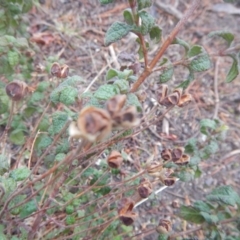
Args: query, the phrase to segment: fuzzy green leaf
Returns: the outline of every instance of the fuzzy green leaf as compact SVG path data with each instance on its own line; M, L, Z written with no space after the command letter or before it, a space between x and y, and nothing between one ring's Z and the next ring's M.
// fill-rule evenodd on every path
M174 71L174 70L173 66L170 62L162 72L160 76L159 77L160 83L165 83L171 79L173 75Z
M5 178L0 176L0 182L2 185L4 189L5 193L3 197L4 198L0 200L4 202L9 195L16 189L17 185L16 181L12 178Z
M9 168L10 166L10 161L8 161L8 157L6 155L0 154L0 175L4 174Z
M39 150L43 149L43 150L47 148L47 147L51 145L52 141L52 137L51 139L50 137L46 135L42 135L38 138L40 138L39 142L37 143L37 147Z
M185 220L191 222L198 224L203 223L205 220L203 216L201 215L200 211L199 211L194 208L190 206L181 206L180 209L179 216Z
M143 11L139 13L139 17L141 18L141 33L144 35L148 34L151 30L153 28L155 20L154 19L150 14L145 11Z
M218 143L217 142L212 140L212 141L202 149L200 151L201 158L206 159L208 159L212 154L216 153L219 149Z
M204 218L207 223L212 224L213 224L217 223L219 219L218 218L216 215L212 215L207 212L200 212L200 213Z
M0 239L3 240L8 240L7 236L4 234L4 226L2 225L0 225Z
M118 87L121 94L124 94L128 92L129 90L129 83L128 81L123 79L118 79L120 80L116 80L113 85L117 86Z
M211 37L218 36L222 38L226 41L227 41L229 47L234 39L234 35L230 32L224 31L215 31L213 32L212 32L207 36Z
M150 33L149 31L150 38L152 41L155 40L155 43L159 43L161 41L162 33L162 29L161 29L157 26L155 26L151 28Z
M112 43L117 41L121 39L129 33L133 28L133 27L125 23L119 22L114 22L107 31L105 36L104 41L105 46L109 46Z
M98 1L102 4L108 4L113 2L115 0L100 0Z
M75 88L70 86L66 86L61 92L60 96L59 97L59 101L64 104L68 106L71 105L75 102L78 95L78 90Z
M225 185L227 186L221 186L214 189L207 197L208 200L211 201L219 203L220 205L223 204L234 206L238 203L239 205L240 203L240 198L238 194L233 190L231 186Z
M19 145L23 145L25 142L25 137L23 132L22 129L16 129L12 131L9 137L10 141L14 144Z
M208 129L210 129L215 130L217 127L217 122L215 120L207 119L202 119L200 122L200 132L205 135L208 135Z
M100 86L94 94L94 97L100 100L107 100L119 93L119 91L118 87L110 84L107 84Z
M214 207L211 205L207 203L200 200L195 202L194 202L193 206L198 210L204 212L210 212Z
M141 104L138 99L136 95L132 93L131 93L127 95L127 103L128 107L130 105L136 106L136 107L138 111L142 111L142 107Z
M109 80L117 76L118 76L118 71L114 69L109 69L106 75L106 80Z
M152 0L137 0L138 11L142 10L142 9L150 7L152 4Z
M232 65L227 75L226 80L227 83L232 82L239 74L239 63L238 58L232 55L230 56L233 60Z
M179 179L184 182L188 182L192 180L193 180L194 176L194 172L191 170L192 171L187 171L184 170L180 171L180 172L176 174Z
M193 71L199 72L209 70L207 69L211 68L211 62L208 54L206 53L202 54L201 54L197 56L191 61L190 66Z
M134 22L131 9L127 8L129 9L125 9L123 13L123 15L124 19L127 24L132 25L134 24Z
M9 51L8 54L8 61L11 66L11 67L15 67L19 62L19 54L15 51Z
M15 44L14 45L19 48L28 48L29 47L28 42L26 38L17 38Z
M63 128L67 122L68 118L68 115L67 114L63 112L58 111L56 112L52 115L52 120L53 132L54 134L58 134Z
M205 52L205 51L202 46L196 45L195 45L191 47L188 52L187 55L189 58L192 57L196 56L204 52Z
M9 176L15 180L16 181L21 181L27 178L29 175L31 171L26 167L20 167L22 168L18 168L11 171Z
M140 43L140 39L138 38L137 37L136 41L139 45L139 49L138 52L139 56L139 60L143 59L144 56L143 51L142 45ZM146 48L148 51L149 47L149 43L145 41Z
M20 216L20 218L24 218L31 214L37 210L36 202L35 198L34 200L32 200L29 202L28 202L24 205L23 206L21 209Z

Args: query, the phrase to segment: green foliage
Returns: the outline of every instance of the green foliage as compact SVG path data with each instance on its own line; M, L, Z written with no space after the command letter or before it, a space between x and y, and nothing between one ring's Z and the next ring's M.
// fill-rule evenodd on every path
M107 100L114 96L120 92L117 86L116 85L106 84L101 86L95 91L94 96L94 97L100 100Z
M240 204L240 196L233 190L231 186L221 186L219 187L214 189L207 197L208 200L211 201L216 202L219 204L224 204L234 206L237 204Z
M177 37L176 37L172 43L173 44L178 44L182 46L182 48L183 46L187 54L188 51L189 53L190 45L188 43L181 39Z
M25 179L29 176L30 172L30 171L31 170L26 167L20 167L22 168L18 168L11 171L9 176L15 180L16 181L21 181Z
M154 18L148 13L145 11L141 11L140 13L139 11L139 16L141 19L141 26L140 28L141 34L145 35L149 33L153 27L155 22Z
M115 0L99 0L101 4L108 4L113 2Z
M210 35L207 36L212 37L217 36L223 38L228 44L229 47L234 39L234 35L230 32L224 31L215 31L208 34Z
M209 135L210 134L210 130L216 130L217 126L217 122L218 124L217 120L206 119L202 119L200 122L200 132L205 135Z
M123 13L123 15L124 19L127 24L132 25L134 24L134 19L133 18L131 9L127 8L129 9L125 9Z
M53 112L52 119L52 127L53 133L54 135L60 133L60 132L63 128L67 122L68 120L68 115L66 113L58 111L57 110L54 114Z
M138 11L142 10L142 9L150 7L152 4L152 0L137 0Z
M10 165L9 160L8 162L8 157L6 155L2 154L0 154L0 176L2 175L9 169Z
M9 138L12 143L18 145L23 145L25 142L25 137L22 129L17 129L13 130L10 134Z
M204 222L204 217L201 215L200 211L190 206L181 206L180 208L179 215L180 217L189 222L196 223L196 224L200 224Z
M159 43L161 41L162 33L162 29L161 29L157 26L155 26L151 28L150 33L149 31L150 38L152 41L155 40L155 43Z
M105 46L109 46L112 43L117 41L121 39L125 36L132 30L133 30L133 27L127 24L120 22L114 22L107 31L106 34L104 41Z
M160 83L165 83L171 79L173 75L174 71L173 65L171 63L167 64L167 65L162 72L159 77ZM166 59L166 63L167 62L170 60ZM165 60L164 63L165 65Z
M235 79L236 79L239 74L239 70L240 66L239 65L239 61L237 57L233 55L229 55L233 60L232 65L228 73L226 78L226 82L229 83L233 81Z

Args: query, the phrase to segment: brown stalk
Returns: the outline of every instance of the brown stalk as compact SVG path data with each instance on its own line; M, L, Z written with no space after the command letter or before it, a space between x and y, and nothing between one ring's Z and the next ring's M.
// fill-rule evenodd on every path
M159 50L156 55L153 59L149 65L150 66L145 66L145 68L144 72L140 75L138 79L133 85L130 91L131 93L136 92L139 87L152 72L153 69L161 57L162 57L166 50L172 42L183 26L188 20L196 9L200 6L201 2L200 0L194 0L191 6L184 15L183 17L178 23L172 31Z

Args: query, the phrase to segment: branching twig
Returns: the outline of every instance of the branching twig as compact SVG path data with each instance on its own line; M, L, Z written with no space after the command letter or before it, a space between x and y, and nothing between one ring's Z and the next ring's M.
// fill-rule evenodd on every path
M195 0L192 5L187 11L183 17L178 23L172 31L171 33L162 45L160 49L149 65L149 67L145 69L138 79L133 85L130 91L131 92L136 92L139 87L152 72L153 69L159 60L163 55L178 33L183 26L188 20L196 9L200 6L201 2L200 0Z

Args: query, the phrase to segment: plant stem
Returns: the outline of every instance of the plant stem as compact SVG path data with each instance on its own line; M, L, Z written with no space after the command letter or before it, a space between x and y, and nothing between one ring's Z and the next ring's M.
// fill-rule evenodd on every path
M156 55L153 59L149 65L149 67L145 67L145 68L144 72L140 75L138 79L133 85L130 91L131 93L136 92L139 87L152 72L153 69L161 57L162 57L166 50L172 42L183 26L188 20L196 9L200 6L201 2L200 0L194 0L191 6L184 15L183 17L178 23L172 31L159 50Z

